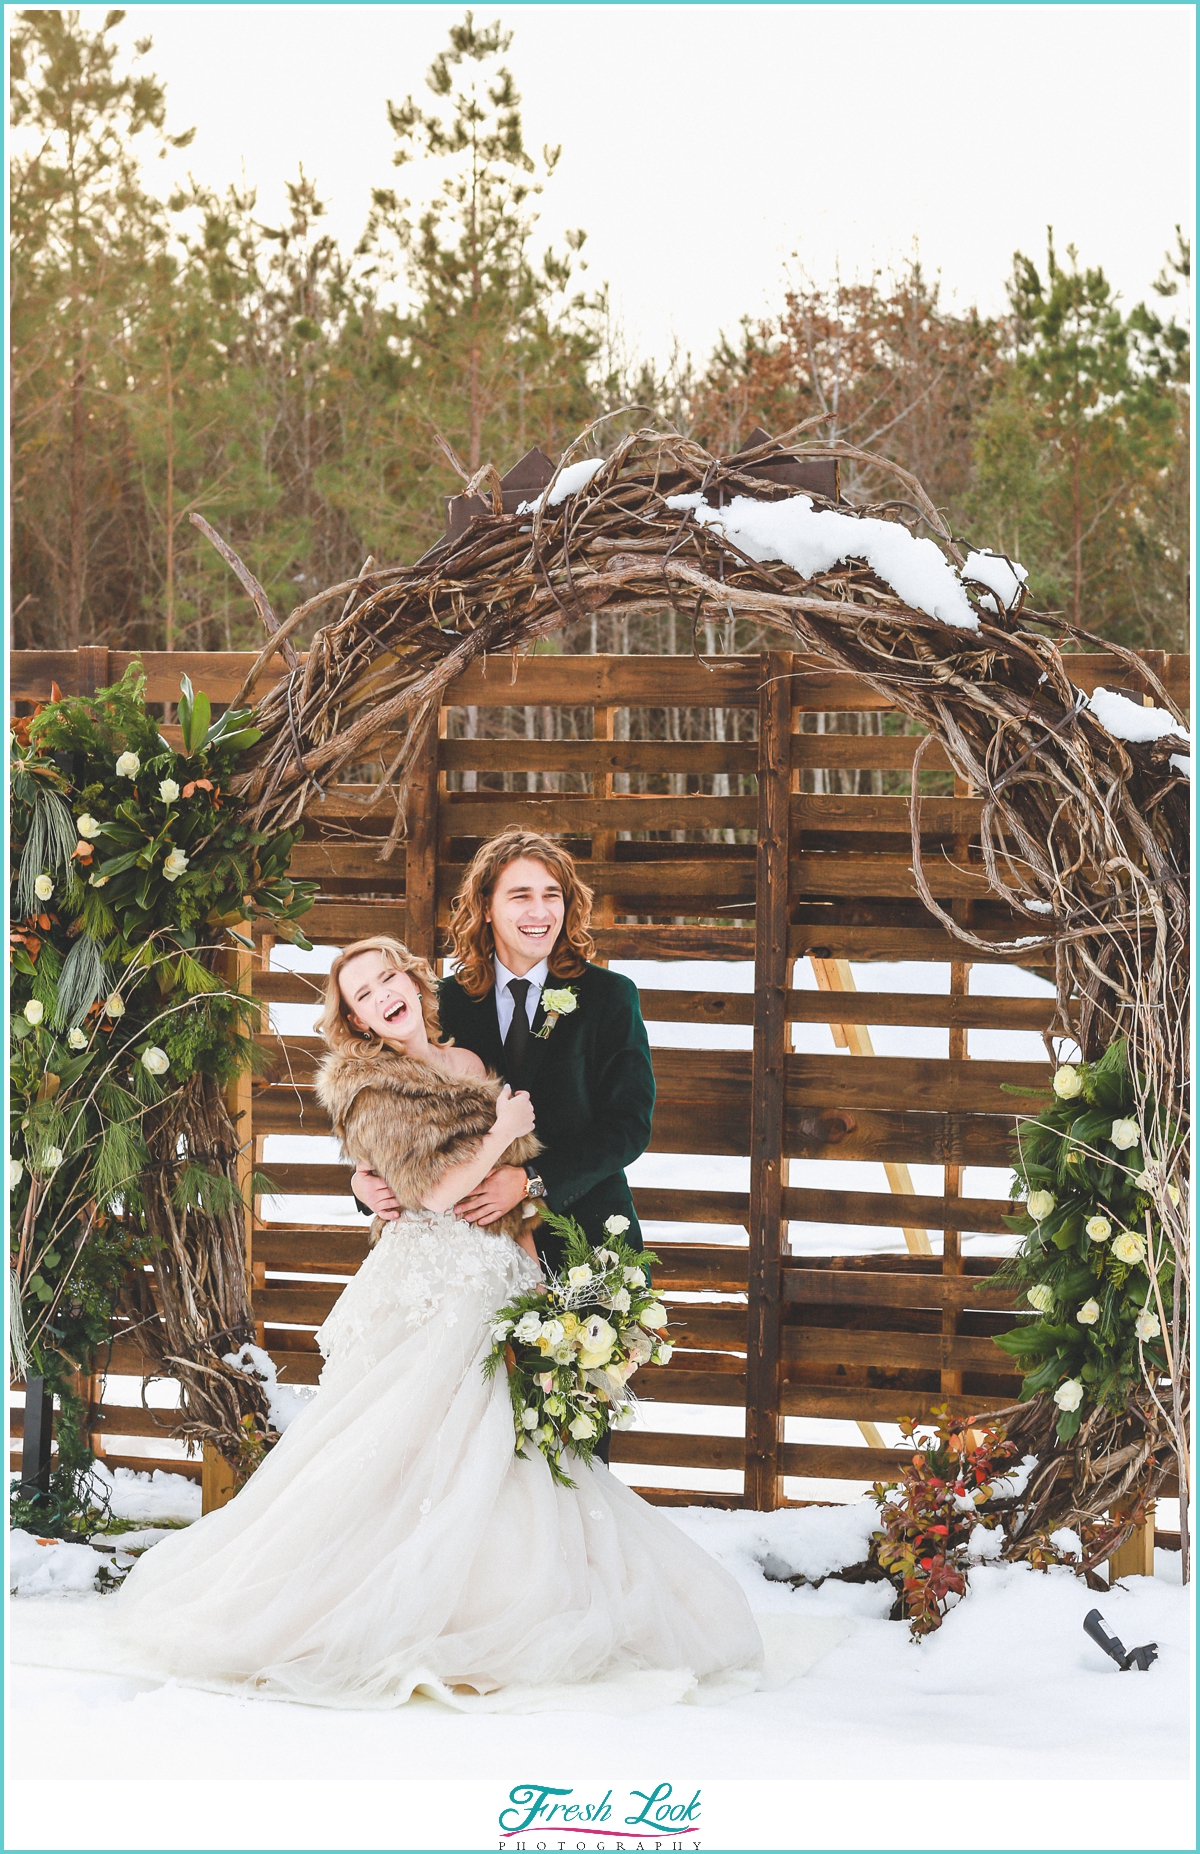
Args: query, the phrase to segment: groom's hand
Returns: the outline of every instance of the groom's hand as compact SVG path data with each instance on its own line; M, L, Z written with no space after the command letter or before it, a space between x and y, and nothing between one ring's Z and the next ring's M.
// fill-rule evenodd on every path
M360 1164L352 1175L351 1186L354 1195L376 1215L387 1218L400 1214L400 1206L386 1181L365 1164Z
M470 1222L485 1226L495 1222L524 1199L528 1182L527 1175L521 1166L502 1166L495 1169L463 1200L455 1205L455 1214Z

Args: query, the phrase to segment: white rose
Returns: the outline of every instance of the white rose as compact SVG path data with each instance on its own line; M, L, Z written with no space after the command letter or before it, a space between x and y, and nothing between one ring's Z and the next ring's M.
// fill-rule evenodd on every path
M52 877L44 873L35 878L34 891L37 898L43 901L48 901L54 894L54 885Z
M180 787L175 780L168 778L161 781L159 785L159 791L160 799L165 803L171 803L178 799L180 792Z
M125 1014L125 1006L119 992L113 991L106 1000L104 1008L106 1015L115 1019Z
M667 1311L661 1303L653 1302L639 1315L639 1321L642 1326L652 1331L657 1331L666 1327L668 1323Z
M579 1441L590 1439L595 1433L595 1424L592 1418L580 1412L569 1425L569 1433Z
M93 841L100 835L102 827L100 823L89 814L83 814L76 821L77 830L80 837L88 841Z
M1143 1238L1137 1233L1123 1230L1112 1243L1111 1252L1118 1261L1128 1266L1134 1266L1142 1263L1145 1257L1145 1247Z
M1076 1098L1081 1092L1083 1084L1077 1070L1073 1065L1065 1064L1057 1068L1052 1085L1055 1092L1062 1100Z
M582 1264L569 1269L567 1278L569 1285L576 1288L585 1287L593 1278L593 1271L590 1265Z
M1045 1190L1035 1190L1029 1196L1027 1202L1028 1213L1038 1222L1042 1221L1052 1213L1055 1207L1056 1201L1052 1193Z
M546 1012L564 1015L573 1013L577 1007L577 999L569 989L548 988L542 991L542 1003Z
M626 1314L631 1308L631 1297L627 1288L622 1287L612 1295L612 1306L615 1311Z
M138 755L131 751L126 751L119 756L115 764L115 770L118 777L134 778L140 770L140 760Z
M46 1172L53 1172L63 1163L63 1153L58 1147L52 1146L45 1149L41 1158L41 1169Z
M1065 1412L1073 1412L1078 1409L1083 1399L1083 1387L1078 1379L1068 1379L1058 1386L1054 1393L1054 1403Z
M501 1343L507 1339L512 1330L512 1322L497 1322L490 1330L490 1337L493 1344Z
M1140 1145L1140 1132L1137 1122L1131 1119L1118 1119L1113 1121L1110 1137L1112 1143L1124 1152Z
M538 1342L544 1349L554 1349L562 1344L565 1335L563 1325L556 1319L550 1319L543 1324L539 1335Z
M605 1220L604 1227L605 1233L614 1238L620 1237L630 1226L630 1220L622 1215L614 1215Z
M539 1412L532 1406L526 1406L522 1413L522 1423L525 1429L531 1431L537 1428L539 1423Z
M1161 1326L1158 1316L1148 1308L1143 1308L1139 1314L1135 1323L1135 1331L1138 1339L1144 1342L1158 1337L1161 1331Z
M89 878L89 885L95 888L100 888L107 884L109 877L96 874L92 874Z
M32 1026L40 1024L44 1016L44 1007L41 1001L32 997L24 1006L23 1014L27 1022Z
M1089 1298L1079 1309L1076 1316L1079 1323L1089 1326L1096 1324L1100 1315L1100 1307L1095 1298Z
M178 849L173 849L165 859L163 867L163 875L169 881L175 881L184 873L188 866L189 862L187 855Z
M628 1286L640 1288L646 1285L646 1277L644 1272L640 1267L628 1266L623 1271L623 1280Z
M24 1168L20 1160L11 1157L8 1162L8 1187L10 1192L17 1189L24 1175Z
M77 1051L87 1048L87 1036L81 1028L75 1027L69 1031L67 1039L70 1048Z
M1026 1297L1029 1305L1040 1314L1044 1315L1050 1312L1054 1303L1054 1297L1051 1289L1043 1284L1035 1284L1027 1290Z
M156 1046L151 1046L144 1051L141 1057L142 1064L149 1073L156 1076L165 1073L170 1065L170 1059L162 1049Z
M1113 1231L1110 1221L1102 1215L1097 1214L1089 1218L1085 1225L1085 1231L1090 1240L1094 1242L1102 1242L1107 1241Z
M522 1342L531 1343L536 1340L541 1330L541 1320L536 1312L529 1311L522 1316L513 1329L513 1336Z
M656 1348L652 1360L655 1365L664 1366L668 1363L673 1355L674 1347L669 1343L665 1343Z
M606 1271L617 1264L619 1258L612 1250L602 1249L596 1252L596 1258L599 1263L603 1264Z

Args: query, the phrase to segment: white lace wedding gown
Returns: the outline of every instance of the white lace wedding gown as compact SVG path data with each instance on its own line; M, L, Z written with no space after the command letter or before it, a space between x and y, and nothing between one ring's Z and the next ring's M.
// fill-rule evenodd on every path
M446 1214L420 1211L391 1222L317 1336L327 1360L318 1393L232 1503L148 1551L116 1598L121 1631L140 1664L193 1684L327 1706L395 1707L419 1690L465 1709L537 1709L603 1703L603 1692L641 1704L722 1695L756 1685L763 1644L739 1585L717 1562L603 1467L571 1464L577 1492L557 1487L542 1456L516 1457L510 1399L503 1371L489 1382L481 1371L491 1316L512 1294L534 1285L537 1265L513 1243Z

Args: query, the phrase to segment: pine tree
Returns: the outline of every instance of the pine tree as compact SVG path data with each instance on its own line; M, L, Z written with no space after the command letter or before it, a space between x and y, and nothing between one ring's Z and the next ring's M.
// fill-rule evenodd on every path
M12 449L14 484L14 583L20 599L37 605L38 640L73 648L96 634L95 610L132 612L137 574L128 504L134 496L123 420L124 344L129 308L165 240L164 211L141 187L137 154L143 138L160 149L186 146L192 135L166 136L164 89L149 75L119 71L115 31L125 14L111 10L98 32L81 26L78 13L50 9L20 12L11 42L12 120L20 148L12 167ZM149 39L135 47L139 59L151 48Z
M585 423L592 409L586 369L596 346L584 298L567 294L585 234L570 232L563 255L548 249L536 263L531 248L537 219L533 203L557 165L560 149L546 147L539 165L525 148L519 93L503 58L513 37L497 24L480 28L469 11L426 76L433 103L427 110L412 98L388 106L397 166L407 168L420 158L437 164L441 182L425 206L415 206L389 189L374 190L372 212L360 249L387 276L389 259L398 261L412 301L397 330L411 368L405 394L414 426L414 450L433 461L432 429L440 429L475 471L489 458L502 470L534 442L553 449Z

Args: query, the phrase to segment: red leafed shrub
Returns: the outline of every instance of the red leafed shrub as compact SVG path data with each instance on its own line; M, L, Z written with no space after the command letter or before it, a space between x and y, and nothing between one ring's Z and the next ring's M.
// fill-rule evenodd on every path
M900 1604L916 1640L939 1628L952 1598L966 1592L969 1537L976 1527L992 1528L997 1520L988 1510L999 1463L1016 1453L1001 1427L952 1418L946 1405L933 1408L934 1426L902 1423L902 1434L915 1448L911 1464L900 1483L876 1483L871 1494L880 1508L881 1528L874 1533L874 1557L900 1589Z

